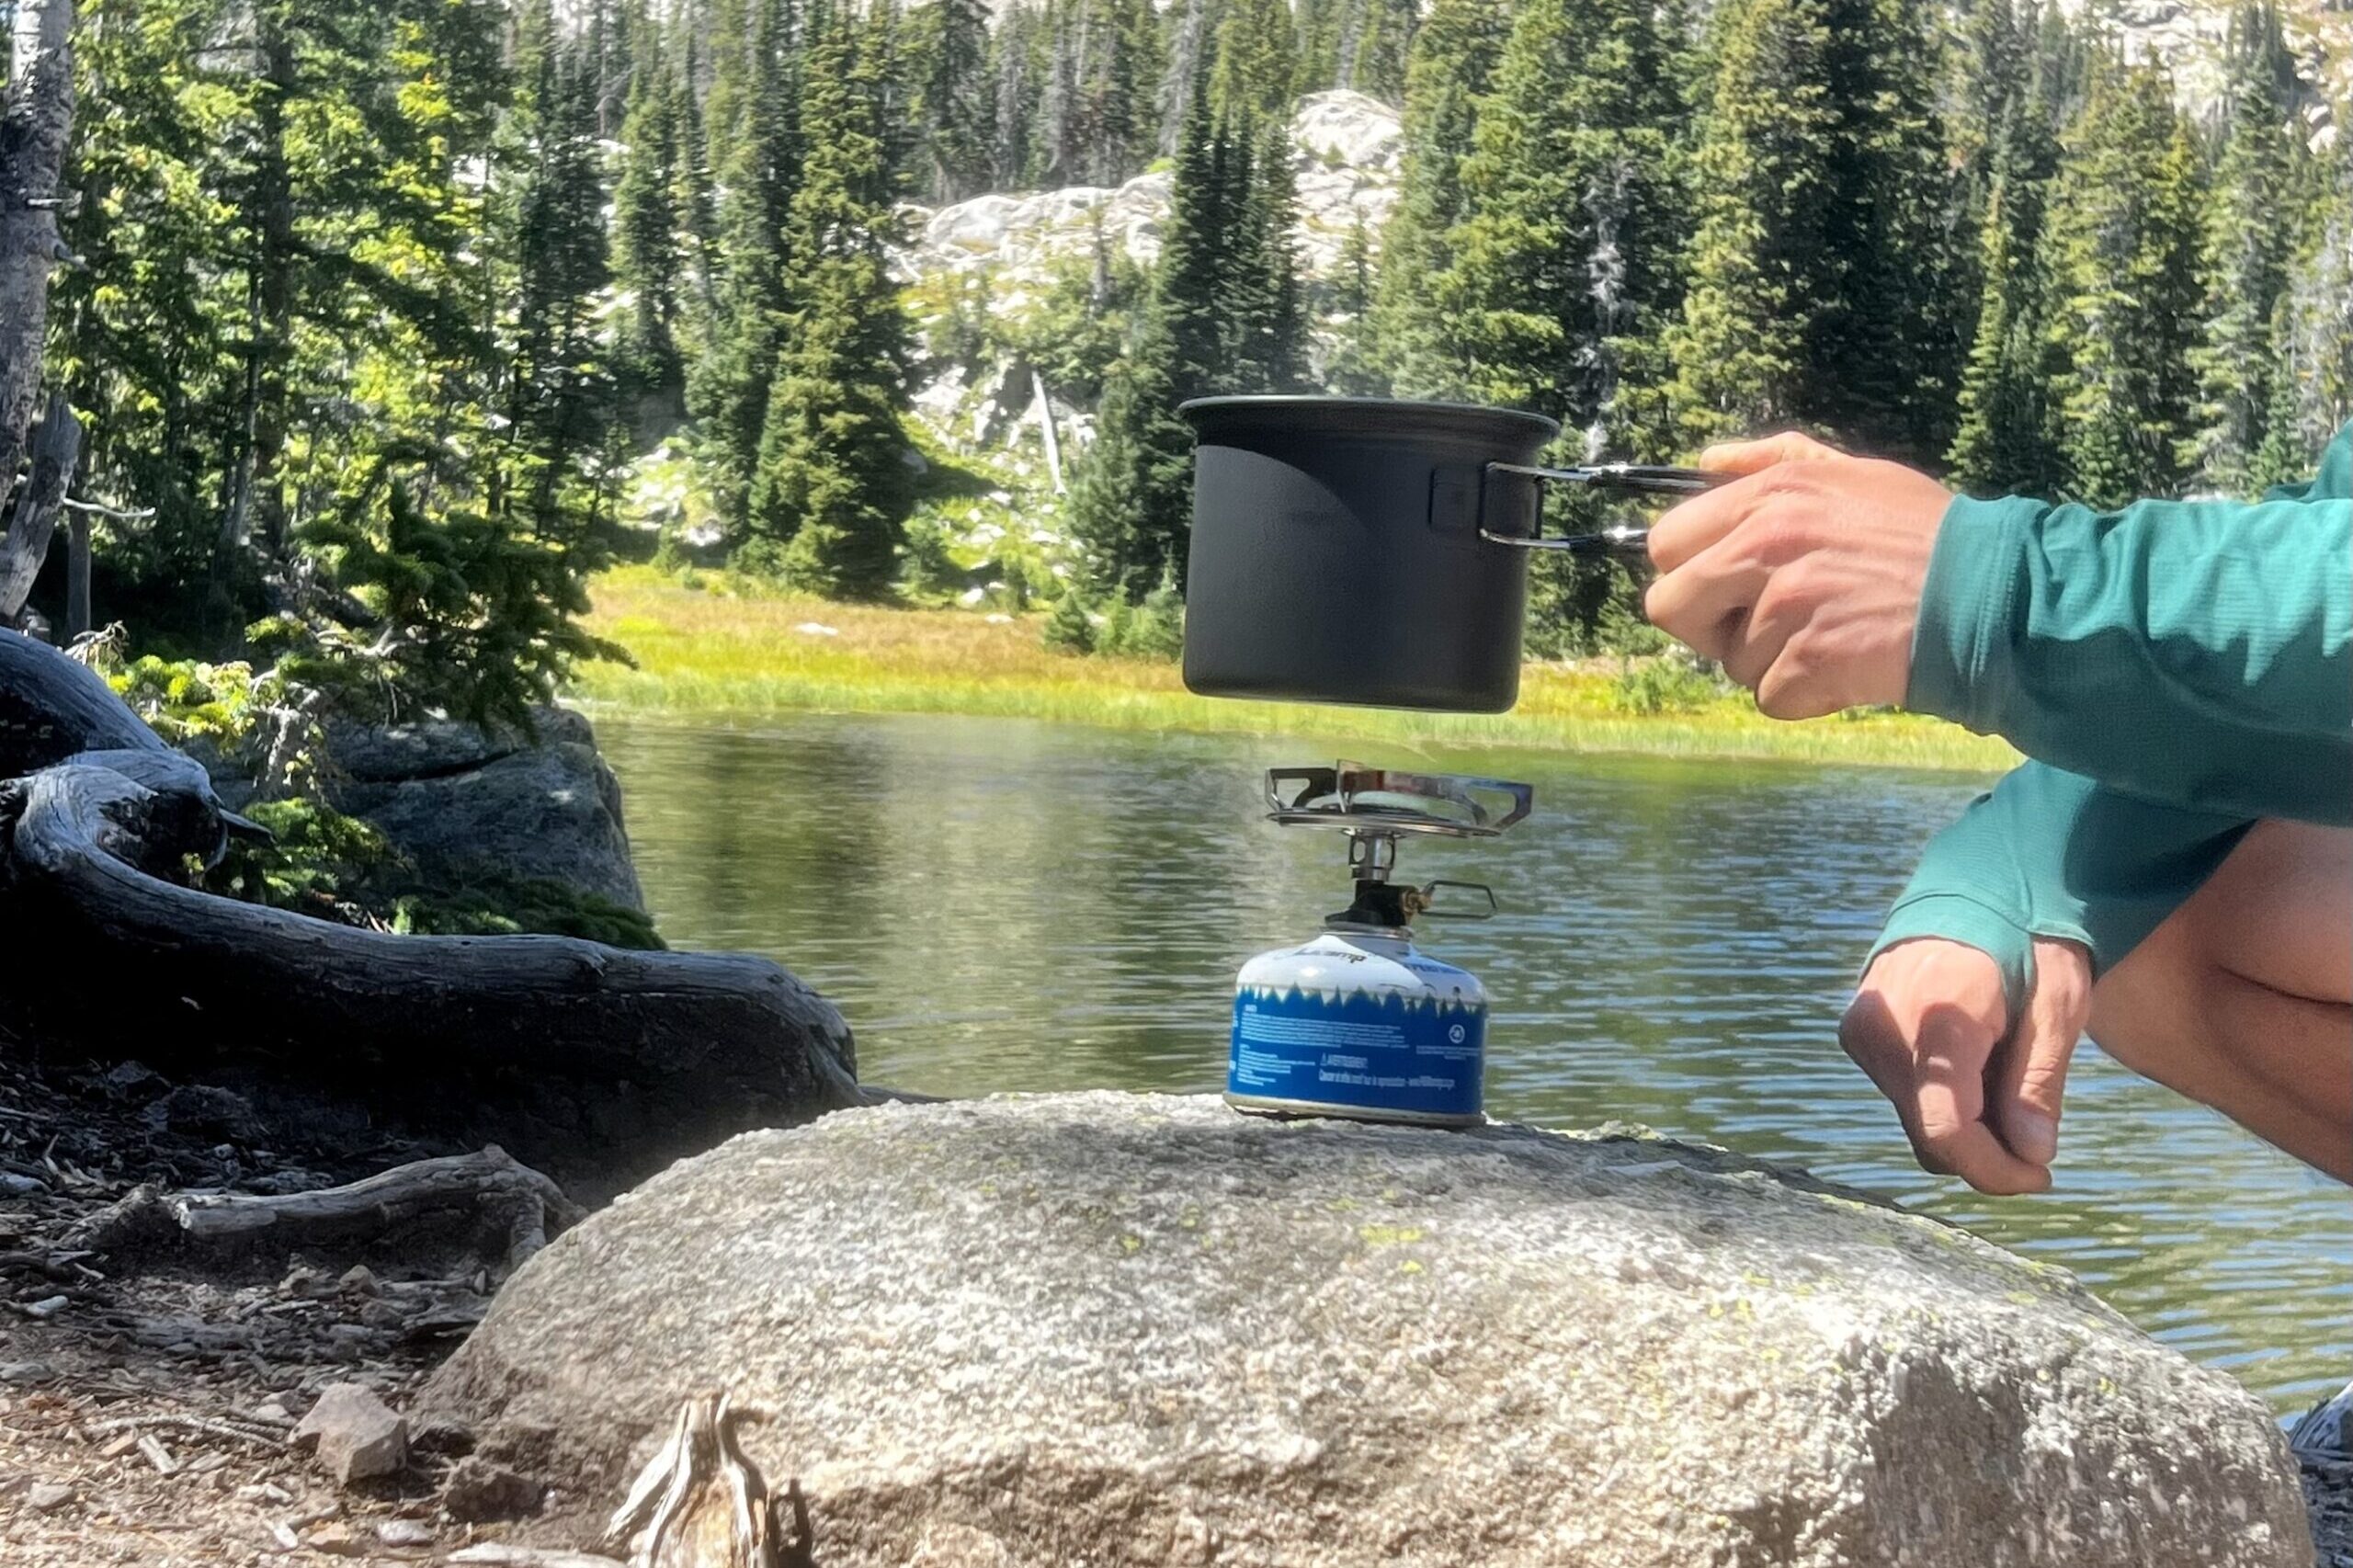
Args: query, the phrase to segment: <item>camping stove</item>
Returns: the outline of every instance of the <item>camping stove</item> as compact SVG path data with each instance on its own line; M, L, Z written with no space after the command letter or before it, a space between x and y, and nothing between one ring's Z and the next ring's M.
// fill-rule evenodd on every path
M1531 786L1480 778L1408 773L1343 762L1336 766L1272 768L1266 775L1270 820L1282 825L1336 829L1345 835L1355 896L1347 908L1327 916L1322 933L1310 942L1259 954L1240 971L1233 1017L1227 1103L1254 1114L1320 1116L1446 1127L1480 1124L1487 994L1474 975L1416 950L1410 926L1417 916L1485 919L1497 909L1493 892L1483 884L1440 880L1416 885L1394 880L1399 843L1411 835L1493 838L1529 815Z

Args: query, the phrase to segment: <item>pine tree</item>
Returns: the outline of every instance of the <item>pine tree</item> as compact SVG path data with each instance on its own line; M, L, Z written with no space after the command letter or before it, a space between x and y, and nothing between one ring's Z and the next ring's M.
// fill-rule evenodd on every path
M596 499L579 494L581 475L604 455L613 392L596 318L596 298L609 280L597 123L599 82L593 34L580 49L555 42L540 51L529 107L534 160L522 191L517 230L517 322L508 390L509 437L517 458L514 499L540 540L571 546L583 542Z
M1357 214L1342 251L1333 288L1331 322L1336 333L1335 346L1319 379L1334 392L1352 396L1379 396L1387 394L1388 385L1379 368L1381 359L1376 337L1373 309L1375 269L1370 230L1361 212Z
M1456 359L1448 347L1451 330L1429 287L1448 252L1448 236L1465 213L1461 168L1472 151L1478 115L1508 31L1506 0L1436 0L1414 40L1407 69L1402 124L1404 154L1398 206L1384 230L1374 311L1381 371L1402 396L1462 396L1468 390L1457 383Z
M2198 151L2173 105L2170 81L2154 68L2124 68L2109 62L2096 68L2084 114L2067 134L2043 237L2044 265L2052 285L2052 306L2047 330L2058 368L2052 389L2066 483L2075 496L2097 505L2120 505L2134 497L2172 494L2186 474L2181 454L2190 432L2195 378L2188 358L2196 336L2200 298L2196 267L2201 193Z
M2051 184L2059 165L2059 131L2077 109L2086 59L2081 41L2055 6L2045 11L2024 91L2001 97L2003 119L1990 131L1986 197L1976 220L1981 253L1975 270L1979 306L1958 396L1959 426L1946 458L1953 483L1980 494L2052 494L2063 482L2054 413L2049 396L2054 370L2047 318L2050 303L2040 244Z
M1446 238L1454 263L1430 280L1431 295L1450 326L1451 381L1477 400L1530 408L1578 428L1608 421L1614 411L1623 343L1652 329L1674 298L1679 238L1665 176L1669 136L1678 108L1666 69L1668 54L1647 6L1635 0L1529 0L1517 10L1470 156L1460 168L1466 215Z
M1305 324L1292 233L1296 220L1294 183L1287 120L1276 120L1252 130L1245 124L1228 130L1227 191L1222 205L1227 215L1228 275L1222 281L1222 314L1227 328L1220 359L1220 378L1235 390L1291 392L1303 385Z
M2311 217L2309 235L2274 315L2274 369L2265 434L2249 480L2265 486L2310 476L2317 451L2353 416L2353 137L2340 132L2325 161L2311 172L2303 209ZM2340 111L2339 125L2353 121L2353 107Z
M1095 443L1079 475L1074 498L1074 528L1086 548L1091 585L1131 603L1168 579L1183 582L1188 531L1191 431L1174 411L1186 399L1236 388L1223 382L1234 326L1229 307L1243 269L1232 264L1238 214L1232 210L1234 159L1248 157L1210 110L1205 90L1197 88L1178 152L1163 245L1133 348L1108 375Z
M988 9L983 0L932 0L909 14L910 52L916 64L915 112L925 192L936 203L956 202L984 190L996 166L995 96L986 71L988 49Z
M791 204L801 179L801 80L794 51L799 25L790 0L720 0L713 32L713 78L704 110L710 164L719 193L714 221L717 282L699 358L689 369L688 404L701 425L714 504L733 529L747 526L752 477L757 463L783 312Z
M1151 95L1162 71L1158 27L1149 0L1080 0L1081 21L1073 91L1073 137L1077 172L1087 183L1114 186L1132 176L1153 154L1157 128Z
M1299 66L1297 32L1289 0L1223 0L1222 17L1218 24L1211 87L1211 107L1228 117L1246 117L1252 123L1263 117L1288 123L1291 111Z
M1820 0L1733 0L1715 14L1711 84L1692 168L1699 212L1681 318L1668 335L1675 376L1672 392L1685 437L1690 445L1803 419L1811 413L1808 345L1826 303L1829 265L1822 248L1833 161L1838 153L1838 108L1827 97L1828 17Z
M1335 85L1359 91L1393 105L1402 104L1405 94L1408 62L1420 18L1420 9L1414 0L1358 0L1348 15L1354 28L1344 29L1339 43Z
M683 415L684 371L677 343L685 256L680 242L685 228L678 202L685 178L679 74L664 60L650 25L640 28L645 53L631 86L621 135L626 149L614 196L612 244L615 278L629 301L615 351L616 366L639 410L637 423L647 436L665 431Z
M812 42L803 105L807 158L790 213L785 291L790 306L766 413L750 505L751 564L778 566L791 582L831 597L874 597L885 591L896 569L896 551L909 496L901 417L906 400L907 328L885 253L895 188L887 155L889 59L872 28L835 19Z
M1295 90L1302 94L1321 91L1338 85L1342 29L1351 22L1357 0L1300 0L1295 12L1296 54Z
M1682 317L1669 343L1676 373L1672 394L1686 437L1694 443L1774 424L1819 424L1873 449L1924 461L1950 440L1951 395L1961 356L1961 327L1949 310L1947 218L1951 201L1940 118L1934 104L1935 37L1919 0L1733 0L1714 17L1711 86L1692 168L1700 206Z
M1015 188L1025 183L1033 163L1035 130L1040 106L1041 8L1034 4L1015 4L1004 11L991 38L989 62L993 119L991 187L999 190Z
M1162 156L1176 154L1195 98L1216 56L1219 28L1225 0L1173 0L1162 30L1166 40L1165 59L1158 93L1159 131L1155 147Z
M1967 340L1967 311L1952 291L1956 258L1949 228L1956 196L1937 96L1939 33L1930 0L1831 0L1828 88L1841 114L1833 199L1826 209L1824 239L1831 267L1830 307L1815 319L1810 344L1812 417L1869 449L1923 464L1937 460L1953 437L1955 392Z
M2199 382L2194 432L2181 460L2203 487L2235 495L2254 489L2254 467L2273 403L2275 317L2302 235L2282 218L2295 210L2304 180L2302 146L2290 128L2299 84L2276 9L2267 4L2245 6L2233 16L2229 42L2231 64L2224 133L2206 214L2201 256L2204 333L2189 357Z

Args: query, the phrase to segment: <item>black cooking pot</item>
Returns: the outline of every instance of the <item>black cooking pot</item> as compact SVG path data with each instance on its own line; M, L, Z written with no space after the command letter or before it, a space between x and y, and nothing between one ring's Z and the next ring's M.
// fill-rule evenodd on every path
M1624 528L1563 539L1540 539L1541 485L1549 481L1671 494L1703 491L1727 477L1694 470L1614 465L1578 469L1540 468L1535 459L1560 432L1555 421L1531 413L1461 404L1306 396L1234 396L1191 400L1177 410L1197 431L1195 505L1188 581L1184 671L1187 687L1200 694L1465 711L1506 711L1518 698L1529 550L1646 558L1646 529Z

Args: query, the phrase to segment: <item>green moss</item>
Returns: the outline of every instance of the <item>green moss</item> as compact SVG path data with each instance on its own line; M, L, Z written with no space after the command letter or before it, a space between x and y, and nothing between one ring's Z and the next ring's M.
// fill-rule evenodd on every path
M587 892L546 880L511 877L484 879L458 887L403 893L392 901L392 928L407 934L483 936L538 934L575 937L621 949L661 951L665 947L649 915Z

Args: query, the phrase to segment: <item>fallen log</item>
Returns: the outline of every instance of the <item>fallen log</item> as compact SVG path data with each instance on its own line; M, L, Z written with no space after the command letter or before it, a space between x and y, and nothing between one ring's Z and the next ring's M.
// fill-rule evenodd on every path
M450 1147L496 1143L593 1199L734 1132L863 1103L850 1031L832 1006L774 963L750 955L633 951L560 937L420 937L364 930L206 893L178 881L188 861L212 858L236 819L223 812L201 767L162 743L91 670L28 638L0 631L0 771L15 760L31 770L0 781L0 995L20 1030L110 1061L133 1057L160 1069L300 1088L365 1108L370 1119Z
M420 1218L447 1215L464 1221L490 1221L503 1233L505 1267L509 1273L542 1247L551 1232L576 1222L585 1214L555 1183L492 1145L476 1153L412 1162L346 1185L284 1195L193 1191L169 1193L143 1185L77 1224L65 1237L64 1247L104 1255L165 1243L201 1246L243 1244L263 1239L277 1246L301 1246L375 1236Z

